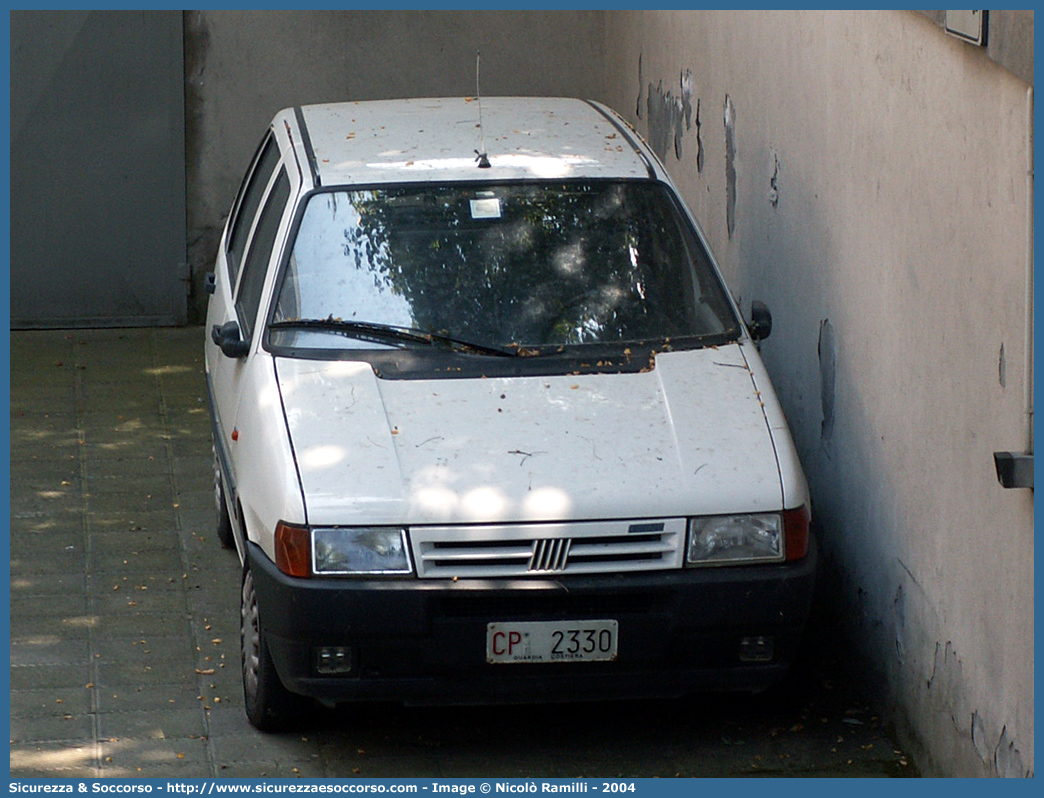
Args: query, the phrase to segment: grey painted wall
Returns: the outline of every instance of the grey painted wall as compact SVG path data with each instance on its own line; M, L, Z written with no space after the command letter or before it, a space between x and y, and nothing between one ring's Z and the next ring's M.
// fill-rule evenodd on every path
M177 12L71 12L11 11L11 321L15 327L36 326L132 325L185 323L187 286L182 280L185 257L185 179L181 13Z
M630 117L656 146L709 236L732 290L748 311L751 298L768 301L776 323L761 351L785 408L808 475L830 582L867 663L886 680L897 714L928 772L942 775L1023 775L1034 772L1033 651L1033 495L1031 490L1004 490L996 478L992 454L998 450L1032 451L1033 98L1031 86L976 47L952 37L915 12L613 12L607 19L609 102Z
M206 300L199 288L203 274L211 269L222 226L243 172L269 120L282 107L309 103L406 97L474 95L476 88L476 53L481 51L481 90L484 95L563 95L599 98L602 94L604 55L604 16L603 12L359 11L291 12L206 11L186 13L186 51L189 257L196 275L195 306L198 318Z

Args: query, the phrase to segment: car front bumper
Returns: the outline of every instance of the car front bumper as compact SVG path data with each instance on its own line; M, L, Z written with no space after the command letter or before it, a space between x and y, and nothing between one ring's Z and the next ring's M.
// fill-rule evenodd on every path
M247 545L260 616L276 669L288 690L325 701L395 700L408 704L473 704L676 696L699 691L760 690L779 680L795 657L810 608L816 569L816 546L812 540L808 556L794 563L562 578L426 580L412 579L299 579L283 575L256 545ZM489 622L612 619L619 621L619 656L612 662L526 664L487 664L486 637ZM316 672L316 650L332 646L348 648L351 672L329 677ZM771 638L772 658L761 663L741 660L742 638Z

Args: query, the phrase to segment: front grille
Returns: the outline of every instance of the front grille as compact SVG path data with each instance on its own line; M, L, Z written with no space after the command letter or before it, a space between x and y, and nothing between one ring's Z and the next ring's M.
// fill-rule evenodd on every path
M485 578L554 575L572 575L661 570L682 567L686 519L665 519L652 521L606 521L559 524L534 524L411 528L409 535L420 578Z

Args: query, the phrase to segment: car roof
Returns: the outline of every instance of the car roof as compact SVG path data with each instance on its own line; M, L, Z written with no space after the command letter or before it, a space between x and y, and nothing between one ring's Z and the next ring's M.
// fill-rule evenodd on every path
M313 186L440 181L542 179L589 177L638 178L659 177L654 160L635 132L614 112L604 106L584 100L556 98L485 97L480 100L471 98L428 98L312 105L281 111L272 125L297 130L299 135L290 137L300 164L311 172ZM491 168L479 168L477 153L486 150Z

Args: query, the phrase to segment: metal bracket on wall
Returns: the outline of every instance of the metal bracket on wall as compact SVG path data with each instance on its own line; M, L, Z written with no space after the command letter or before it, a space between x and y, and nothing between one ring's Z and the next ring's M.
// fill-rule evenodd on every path
M1034 486L1034 466L1032 453L995 452L994 457L996 470L999 482L1005 488L1028 488L1032 490Z
M988 12L984 10L946 10L945 15L945 28L946 32L969 43L979 46L985 46L987 36Z

